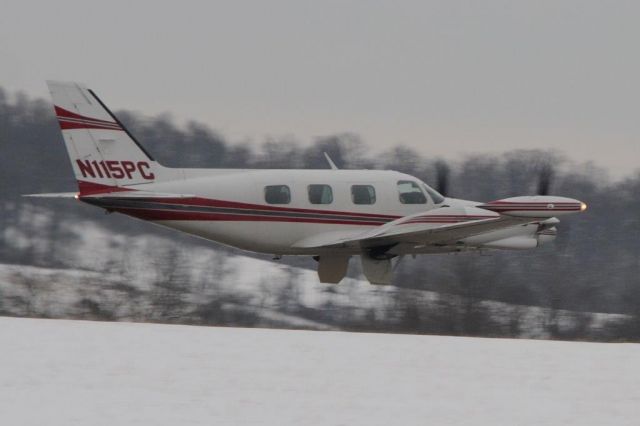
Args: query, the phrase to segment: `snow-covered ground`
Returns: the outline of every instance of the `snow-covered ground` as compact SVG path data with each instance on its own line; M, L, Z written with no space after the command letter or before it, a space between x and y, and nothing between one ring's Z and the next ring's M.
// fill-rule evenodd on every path
M426 425L538 425L542 424L609 425L637 425L640 403L640 344L607 344L395 335L199 327L143 324L0 318L0 425Z

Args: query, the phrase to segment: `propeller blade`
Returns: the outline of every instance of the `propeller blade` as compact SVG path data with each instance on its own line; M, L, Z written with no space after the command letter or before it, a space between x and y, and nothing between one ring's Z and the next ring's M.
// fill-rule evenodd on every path
M544 163L540 168L537 189L537 195L548 195L550 190L551 183L554 175L553 167L548 163Z
M437 160L435 164L436 176L436 190L442 195L446 197L448 194L449 178L450 172L450 168L445 161L441 160Z

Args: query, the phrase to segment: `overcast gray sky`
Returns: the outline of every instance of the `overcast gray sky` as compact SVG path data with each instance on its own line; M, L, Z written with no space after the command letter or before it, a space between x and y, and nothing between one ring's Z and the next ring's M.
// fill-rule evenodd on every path
M519 148L557 148L578 162L592 160L618 178L640 167L640 23L640 1L301 1L205 1L201 2L67 1L38 2L3 0L0 16L0 86L10 90L23 90L33 96L47 97L45 79L74 80L88 84L114 109L133 109L148 115L169 111L180 121L191 119L205 122L231 139L261 141L267 136L293 135L308 143L318 136L347 131L358 133L372 146L381 149L401 143L431 155L457 159L463 153L496 152Z

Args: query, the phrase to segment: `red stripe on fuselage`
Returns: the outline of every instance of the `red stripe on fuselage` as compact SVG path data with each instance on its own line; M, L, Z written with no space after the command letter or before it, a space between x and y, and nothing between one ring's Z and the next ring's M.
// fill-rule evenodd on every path
M237 214L211 213L154 209L119 208L115 207L111 210L149 220L211 220L270 221L320 223L349 224L358 225L370 225L379 226L385 222L397 219L402 216L329 210L296 208L290 208L196 197L186 198L163 198L143 197L144 202L153 202L171 205L177 205L228 208L244 210L252 210L245 215ZM135 191L134 189L106 185L83 181L78 181L81 197L85 196L127 191ZM315 218L272 216L260 215L260 211L269 212L312 214L319 214L337 217L334 218ZM134 196L126 199L135 200Z
M213 199L198 197L191 198L145 198L145 201L151 201L168 204L214 207L246 209L278 212L293 213L310 213L341 216L350 216L363 218L395 220L403 216L398 216L377 214L328 210L278 207L274 206Z
M352 225L357 225L380 226L381 222L374 222L362 220L358 221L354 220L326 219L295 217L285 217L252 215L230 214L195 212L189 212L143 209L116 209L118 212L138 218L153 221L165 221L169 220L182 221L229 221L252 222L288 222L329 224Z

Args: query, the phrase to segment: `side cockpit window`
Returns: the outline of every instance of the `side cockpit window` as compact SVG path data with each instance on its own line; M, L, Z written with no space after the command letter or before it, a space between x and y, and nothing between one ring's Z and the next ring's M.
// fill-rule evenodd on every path
M333 196L332 189L329 185L321 184L313 184L308 186L308 196L310 204L331 204L333 201Z
M265 187L264 191L265 195L265 201L269 204L289 204L291 200L291 196L289 187L285 185L270 185Z
M417 183L412 181L398 181L397 186L399 194L399 199L402 204L427 204L427 199L425 195L422 191Z
M354 204L358 204L362 205L373 204L376 202L376 197L375 188L370 185L352 185L351 190L352 200Z

